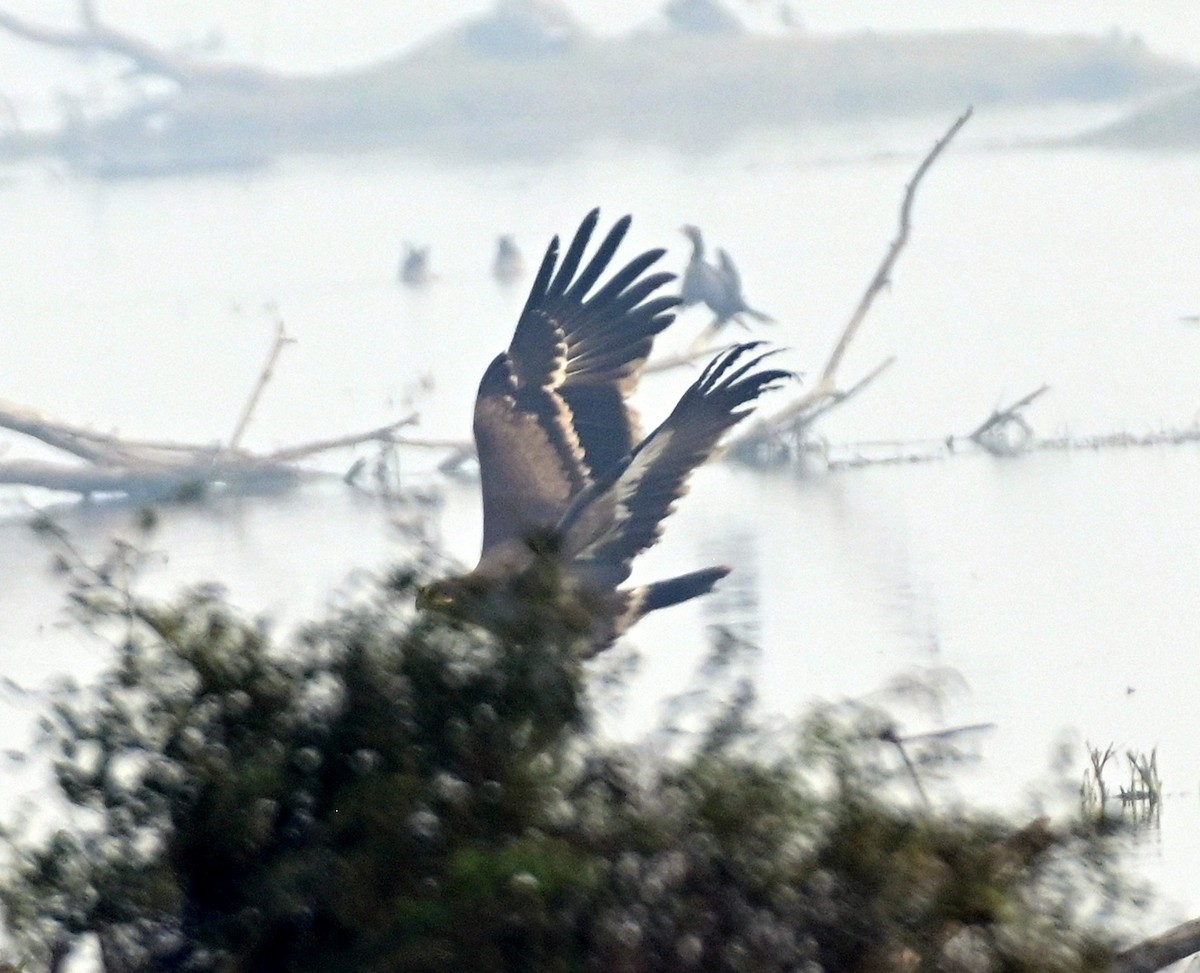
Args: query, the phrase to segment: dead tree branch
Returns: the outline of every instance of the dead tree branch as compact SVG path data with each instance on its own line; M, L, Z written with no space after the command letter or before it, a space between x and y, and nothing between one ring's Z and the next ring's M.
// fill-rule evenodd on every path
M59 49L107 52L130 61L141 72L166 78L184 87L205 84L252 90L265 87L273 75L246 65L199 62L182 54L166 51L134 36L102 24L96 16L90 3L83 2L80 13L81 27L74 29L61 29L35 23L5 11L0 11L0 29L30 42Z
M911 230L911 214L917 190L925 175L974 112L969 107L950 127L921 161L908 184L900 207L898 232L839 337L816 383L808 392L776 414L754 423L731 442L732 448L742 451L763 443L772 437L802 429L812 421L813 413L820 414L859 391L891 363L885 362L853 387L851 393L839 393L837 386L837 372L850 345L866 318L876 298L889 284L894 266L909 238Z
M265 457L274 462L289 463L335 449L348 448L367 442L374 441L386 443L398 443L395 433L401 428L416 424L419 418L417 413L413 413L391 424L361 433L289 447L269 454Z
M296 341L287 337L283 321L278 319L275 338L262 370L252 390L229 442L229 450L236 450L265 388L273 376L275 366L284 347Z
M394 442L397 430L416 421L415 414L383 427L356 434L302 444L261 455L243 449L229 450L217 444L193 444L169 442L126 440L113 435L96 433L38 415L30 410L0 403L0 429L7 429L46 444L84 462L57 462L20 458L0 460L0 484L36 487L86 496L99 493L121 494L141 499L170 497L215 485L236 491L273 490L294 485L315 474L296 465L300 460L335 449L352 447L368 441Z
M1013 455L1022 451L1033 436L1033 428L1020 412L1050 389L1045 384L1007 407L995 409L989 417L967 437L993 455Z
M1117 954L1114 960L1114 973L1154 973L1182 959L1200 952L1200 917L1183 923L1164 933L1147 939Z

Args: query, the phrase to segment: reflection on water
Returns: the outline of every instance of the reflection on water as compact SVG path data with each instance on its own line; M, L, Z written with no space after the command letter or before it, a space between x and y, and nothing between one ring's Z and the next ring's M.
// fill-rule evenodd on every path
M138 438L227 439L269 344L275 305L298 343L286 352L245 440L258 450L379 427L405 414L415 393L423 436L465 438L477 377L508 336L524 295L494 283L488 270L497 233L512 233L528 255L594 205L637 214L630 249L671 243L670 267L683 265L682 222L696 222L735 252L747 289L782 322L760 333L789 346L789 363L805 371L823 358L894 231L897 203L916 158L863 154L834 163L815 158L811 145L779 136L705 159L599 150L554 164L440 165L394 156L298 160L249 179L108 187L50 180L32 169L0 195L7 258L0 265L0 339L5 350L4 398ZM723 466L702 470L636 577L649 579L726 561L736 569L717 595L646 618L630 639L644 654L641 673L614 732L636 733L655 725L660 699L684 691L705 649L705 626L722 624L763 646L754 663L765 707L790 714L812 700L859 697L907 670L955 669L966 687L901 729L916 733L961 723L994 723L979 764L958 785L970 799L1018 802L1067 734L1082 774L1082 741L1157 753L1167 795L1159 849L1147 849L1145 867L1181 911L1200 911L1193 875L1200 858L1200 746L1193 729L1200 627L1200 522L1195 505L1200 449L1188 447L1041 454L1006 461L980 455L808 477ZM1193 422L1200 336L1177 319L1200 308L1193 207L1200 158L972 150L968 142L937 164L917 201L913 241L843 368L849 382L892 353L900 358L886 376L820 427L833 442L964 434L996 405L1050 383L1029 417L1040 434L1135 431ZM291 620L317 609L354 568L381 566L402 548L384 507L333 482L286 497L167 509L153 545L166 555L149 580L157 589L218 577L245 609ZM67 672L83 678L103 662L103 648L60 624L62 601L44 572L45 554L22 527L0 525L0 643L6 675L24 683ZM450 554L473 564L480 534L477 486L447 482L441 528ZM418 293L394 285L394 265L405 237L429 240L442 278ZM90 549L128 525L129 513L90 509L66 515L64 524ZM672 405L693 374L672 372L647 379L638 401L649 425ZM31 713L0 698L3 746L22 743ZM684 346L708 321L688 311L665 343ZM437 460L406 455L409 476ZM944 126L941 120L914 144L925 148Z

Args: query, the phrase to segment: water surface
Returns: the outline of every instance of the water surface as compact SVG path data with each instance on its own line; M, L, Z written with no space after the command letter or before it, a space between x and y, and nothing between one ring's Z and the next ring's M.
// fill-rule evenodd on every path
M496 233L511 232L531 254L599 203L608 217L636 214L629 250L668 243L671 268L684 262L680 223L697 222L740 263L748 295L780 322L757 333L785 344L792 367L817 369L894 233L899 198L918 158L951 119L764 137L703 157L601 146L560 160L464 163L395 155L294 159L252 176L103 185L24 165L0 194L0 342L5 352L4 398L129 437L227 440L281 316L293 337L244 442L259 450L376 427L418 408L424 436L466 437L475 385L485 362L506 343L523 294L496 286L486 273ZM1189 447L1045 453L1005 461L978 455L806 477L725 466L704 470L641 571L645 578L728 560L757 598L764 705L790 713L815 700L862 696L912 668L952 667L964 685L940 710L909 717L912 732L979 720L996 724L982 742L983 761L958 785L968 798L1018 805L1066 738L1081 776L1084 741L1157 753L1168 794L1159 841L1146 844L1138 864L1161 888L1169 915L1198 912L1200 746L1193 731L1200 638L1200 524L1195 501L1200 452ZM1039 434L1072 436L1192 425L1199 408L1200 331L1178 319L1200 311L1200 237L1194 232L1200 157L987 148L997 134L1020 135L1021 119L983 115L931 173L917 202L912 240L843 368L848 382L894 353L898 363L872 388L820 426L829 441L939 439L971 430L996 406L1047 382L1053 388L1029 413ZM169 556L150 581L160 589L217 576L245 609L291 620L318 609L352 569L382 565L402 549L384 507L332 483L286 497L166 510L154 546ZM44 571L45 553L12 519L0 528L0 648L5 673L24 683L96 671L104 649L60 624L63 602ZM699 602L647 620L634 634L647 659L626 712L609 730L630 736L652 726L661 697L686 687L714 609ZM472 484L446 483L442 532L450 553L470 562L478 544L478 500ZM404 291L393 280L402 240L431 244L438 280L423 292ZM71 514L63 521L89 550L128 526L128 513L99 510ZM691 376L678 371L646 379L639 402L650 422L664 414ZM4 745L23 741L33 712L11 699L0 700ZM689 311L665 342L683 346L707 322ZM8 491L3 502L10 518L45 497ZM415 477L435 460L415 453L407 461Z

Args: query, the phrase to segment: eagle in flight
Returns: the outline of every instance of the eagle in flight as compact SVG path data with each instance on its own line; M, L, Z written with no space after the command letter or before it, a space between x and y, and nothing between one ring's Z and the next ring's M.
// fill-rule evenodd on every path
M429 583L418 592L418 605L502 634L523 632L531 612L531 581L549 558L586 617L582 628L589 656L605 649L646 613L707 593L730 569L717 566L625 589L635 557L658 541L665 518L686 490L690 473L713 454L722 435L749 412L756 397L790 377L789 371L761 367L760 343L739 344L719 354L692 384L663 423L643 439L637 414L627 403L658 334L672 322L678 298L655 293L675 276L666 272L645 273L666 252L658 248L638 255L597 288L629 226L630 216L619 219L585 263L584 258L600 213L594 209L583 221L561 260L557 236L549 245L509 346L485 370L475 402L474 425L483 500L483 541L480 562L470 573Z

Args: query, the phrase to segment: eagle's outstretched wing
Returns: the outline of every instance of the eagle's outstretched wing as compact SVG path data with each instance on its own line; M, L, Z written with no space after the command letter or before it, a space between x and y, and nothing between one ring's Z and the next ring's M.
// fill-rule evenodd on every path
M603 471L628 454L638 434L636 417L625 403L650 352L654 336L674 319L669 312L678 298L650 296L674 276L667 273L643 274L665 251L651 250L633 259L590 296L628 229L630 217L619 219L581 270L584 254L599 217L595 209L583 221L559 264L559 245L556 237L547 250L507 352L496 357L483 376L476 402L474 428L481 473L484 514L484 551L502 542L555 526L574 496L592 482L594 471Z
M686 492L689 475L713 454L723 434L746 415L757 396L792 376L789 371L757 368L769 353L754 354L761 342L740 344L716 357L685 393L667 419L622 462L577 494L559 524L564 552L571 560L573 572L595 584L616 587L628 578L633 558L656 542L675 501Z

